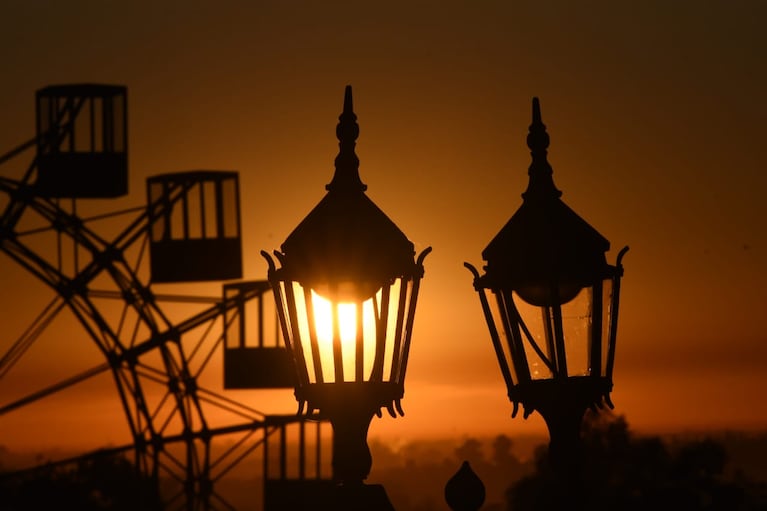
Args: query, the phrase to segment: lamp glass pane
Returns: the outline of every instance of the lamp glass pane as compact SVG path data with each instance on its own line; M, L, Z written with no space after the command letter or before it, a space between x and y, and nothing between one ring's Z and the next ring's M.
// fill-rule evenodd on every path
M591 287L581 289L574 299L561 306L562 316L562 325L564 334L567 362L568 376L584 376L589 374L590 367L589 360L592 328L592 301L593 291Z
M413 307L414 293L414 280L398 278L391 287L388 318L390 331L387 331L387 343L392 342L392 355L390 360L387 356L385 364L391 363L390 371L383 371L383 381L389 381L397 383L403 383L405 374L409 350L410 332L407 327L408 315Z
M512 304L507 302L504 298L505 293L498 291L493 291L490 301L490 309L492 316L492 324L491 328L497 332L499 343L501 353L496 352L502 373L506 367L514 385L520 383L520 378L515 364L520 362L514 360L513 350L515 331L519 329Z
M320 382L360 381L360 371L365 382L371 379L387 381L398 376L404 354L405 344L402 337L404 318L398 314L402 281L397 278L387 291L390 296L386 300L384 288L379 289L374 295L360 303L344 302L334 302L313 290L309 290L311 303L307 304L304 289L296 282L292 283L296 309L297 331L294 340L294 349L300 349L306 364L310 383ZM405 285L403 301L407 306L409 300L409 286Z
M309 311L307 309L303 287L296 282L288 282L287 284L292 285L296 314L291 325L292 347L293 351L299 351L304 360L309 382L314 383L323 381L322 360L314 357L313 353L320 353L312 349L312 345L316 340L316 335L314 332L310 333L308 315ZM298 363L298 357L294 353L294 357Z
M608 278L603 281L603 296L602 300L603 305L602 324L602 340L603 346L602 351L601 376L611 376L606 373L608 362L608 353L615 340L610 338L610 334L612 326L613 316L612 312L613 310L612 304L613 294L613 278Z
M395 340L398 334L397 325L399 302L400 293L402 289L402 279L396 279L390 287L388 307L384 313L382 300L383 298L383 292L379 292L378 297L378 311L379 317L383 318L383 314L386 314L386 334L384 340L385 344L383 348L383 359L380 364L381 366L381 373L380 378L391 377L395 346ZM370 375L375 378L377 375Z
M555 363L555 352L553 339L549 333L550 317L546 315L546 307L540 307L529 304L514 292L513 297L515 305L519 314L521 334L524 341L524 348L532 380L553 378L554 374L551 368Z

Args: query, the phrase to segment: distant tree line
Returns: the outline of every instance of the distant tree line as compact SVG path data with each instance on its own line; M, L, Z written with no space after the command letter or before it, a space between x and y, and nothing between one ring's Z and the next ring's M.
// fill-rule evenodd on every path
M755 458L767 451L767 436L758 436L750 440L743 434L727 434L723 440L708 437L670 438L632 434L625 418L607 413L589 414L584 419L582 435L583 444L578 486L580 500L573 498L566 509L598 511L639 511L672 509L679 511L767 511L767 482L764 477L764 457L749 464L747 473L734 467L727 457L733 445L742 451L750 446ZM447 508L443 495L444 485L465 459L485 485L488 494L482 511L546 511L563 509L557 494L560 488L550 465L547 445L540 445L535 451L532 459L523 461L515 455L513 437L500 435L489 441L468 437L457 445L417 442L404 446L396 452L379 443L373 443L374 470L370 481L383 484L397 511L443 511ZM749 461L741 452L736 462Z
M456 473L464 460L469 461L472 469L484 482L487 497L483 511L500 511L504 508L505 491L512 482L535 470L532 461L522 461L514 454L514 441L508 435L499 435L486 442L469 436L458 443L417 441L402 447L396 452L379 442L372 442L371 447L373 458L373 472L370 477L370 482L383 484L396 511L444 511L448 508L444 498L445 483Z
M624 417L592 414L584 422L582 458L580 462L579 487L583 508L593 511L620 510L628 511L669 509L691 511L767 511L767 484L736 471L726 471L727 455L724 445L710 438L685 442L668 443L656 436L633 436ZM561 508L556 495L561 488L549 463L547 450L544 446L536 452L534 471L518 480L507 490L507 511L547 511Z
M138 510L159 511L163 509L155 482L139 473L134 465L121 455L104 454L87 458L74 463L61 466L54 465L37 467L34 471L0 473L0 511L40 511L44 510L103 511L134 511Z
M749 447L756 453L767 451L766 436L749 441L742 435L730 434L722 441L705 438L666 440L659 437L633 435L624 417L587 414L583 430L583 453L578 487L583 501L574 509L635 511L672 509L680 511L767 511L767 482L758 468L764 468L764 457L746 471L734 469L728 462L728 450L734 445L741 460L747 459L743 451ZM512 437L499 435L488 441L468 437L458 443L414 442L396 451L381 442L370 442L375 466L369 482L383 484L397 511L443 511L447 509L443 494L445 484L464 460L468 460L487 488L487 499L482 511L546 511L562 508L554 498L558 487L549 463L546 446L539 446L531 460L522 461L516 454ZM0 473L0 511L55 510L106 511L163 510L155 482L139 473L131 462L119 455L104 454L62 466L45 466L23 474ZM251 488L247 501L252 501L257 493ZM251 478L248 485L258 484Z

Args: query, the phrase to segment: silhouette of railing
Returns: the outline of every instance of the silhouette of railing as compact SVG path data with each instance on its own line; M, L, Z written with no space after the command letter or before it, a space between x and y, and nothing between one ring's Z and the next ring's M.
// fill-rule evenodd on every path
M107 198L125 195L128 189L127 144L127 109L126 88L121 86L88 84L52 85L36 92L37 120L37 177L35 188L38 194L48 197L91 198Z
M292 388L294 384L294 371L280 332L271 287L268 281L248 281L224 284L223 288L224 302L234 305L225 311L224 350L224 389Z
M238 172L201 170L160 175L147 178L147 194L150 236L151 280L155 282L177 282L236 279L242 276L242 268Z
M268 416L265 431L264 456L264 511L289 511L316 510L318 502L328 502L334 486L331 477L330 457L332 452L332 441L329 422L321 421L319 415L307 420L296 421L296 415L288 416Z

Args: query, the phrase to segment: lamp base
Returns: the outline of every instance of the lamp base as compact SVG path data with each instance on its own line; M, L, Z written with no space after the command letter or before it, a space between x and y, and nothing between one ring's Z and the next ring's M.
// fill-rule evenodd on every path
M341 485L337 486L333 496L332 506L326 509L337 511L395 511L383 486L379 484L352 484L350 485Z
M557 490L553 498L558 498L561 505L577 509L583 499L581 484L581 427L584 415L588 408L602 407L603 399L612 408L609 397L613 382L603 377L577 376L560 379L537 380L514 387L512 400L523 403L526 418L533 411L538 411L544 419L550 433L549 461L556 480Z
M345 382L337 383L312 384L296 389L295 394L299 402L305 401L308 405L309 410L316 409L330 420L333 427L333 480L341 485L361 485L370 472L372 460L367 441L368 429L373 416L379 414L382 407L393 409L394 405L403 395L403 386L390 382Z
M368 485L364 484L348 485L331 484L328 480L273 480L266 483L265 488L264 511L395 511L382 485Z

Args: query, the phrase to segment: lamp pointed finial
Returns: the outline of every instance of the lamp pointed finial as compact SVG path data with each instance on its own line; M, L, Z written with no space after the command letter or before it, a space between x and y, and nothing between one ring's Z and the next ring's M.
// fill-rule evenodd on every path
M347 85L345 88L343 113L348 114L353 114L353 104L352 89L351 85Z
M556 189L552 177L553 171L547 159L547 149L551 141L542 120L539 97L532 97L532 120L527 137L527 144L531 152L532 161L528 170L529 180L528 189L521 195L525 199L547 197L559 198L562 192Z
M476 511L481 507L485 500L486 493L484 484L481 480L471 468L468 461L463 461L459 470L450 479L447 483L444 490L445 499L449 507L454 511Z
M538 97L533 97L532 101L532 105L533 111L532 118L533 124L542 124L540 106L540 102Z
M359 160L355 152L356 139L359 135L359 127L356 116L353 110L352 86L348 84L345 88L343 110L336 128L336 134L339 141L339 152L335 160L335 171L332 181L325 188L329 191L339 190L350 191L365 191L367 186L361 182L359 175Z

